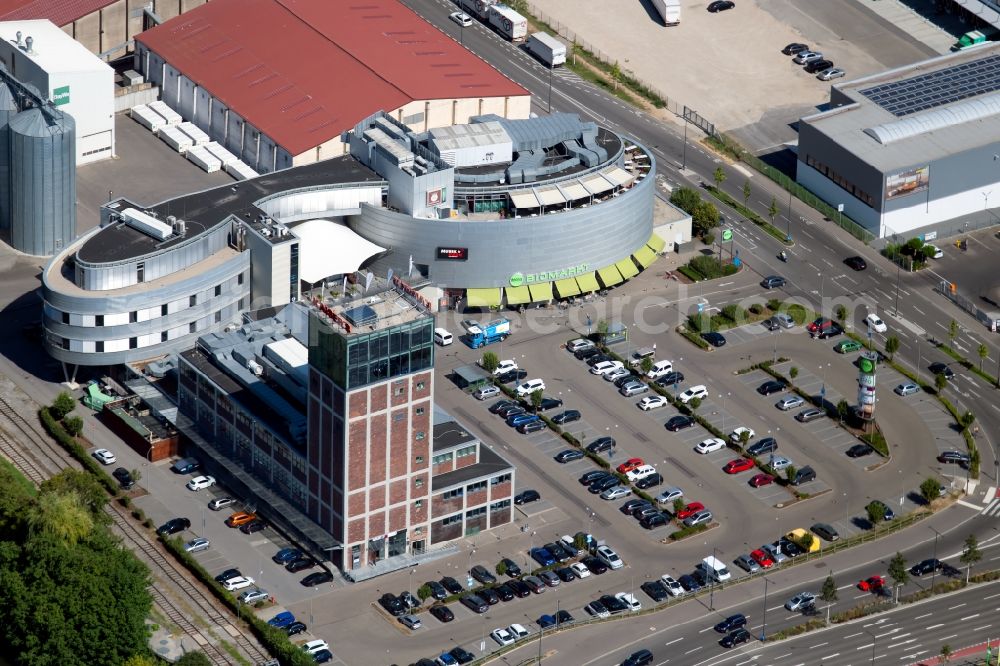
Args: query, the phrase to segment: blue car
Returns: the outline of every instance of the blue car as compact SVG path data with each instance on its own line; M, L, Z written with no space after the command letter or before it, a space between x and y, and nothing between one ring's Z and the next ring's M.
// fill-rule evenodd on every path
M507 424L512 427L516 427L521 425L527 423L539 420L539 416L534 414L518 414L507 419Z
M282 611L269 620L268 621L268 625L278 628L284 628L295 622L295 616L289 611Z
M537 623L541 629L544 629L553 626L557 624L556 618L549 614L543 614L538 618Z
M543 567L554 565L556 560L548 550L542 547L538 547L536 548L532 548L530 552L531 557Z
M458 662L456 658L449 653L445 652L437 657L436 663L441 666L458 666Z
M279 564L287 564L287 563L304 557L303 553L299 549L293 548L283 548L276 553L272 558L273 561Z

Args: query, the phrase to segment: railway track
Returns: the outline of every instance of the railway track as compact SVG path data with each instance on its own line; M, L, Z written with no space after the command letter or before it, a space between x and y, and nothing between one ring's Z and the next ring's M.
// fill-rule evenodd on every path
M194 640L214 665L227 666L234 660L211 642L211 637L191 621L191 611L197 612L209 625L222 627L233 626L226 614L220 611L212 598L189 579L189 573L181 566L165 556L159 543L130 519L125 508L110 501L105 508L123 542L143 559L155 574L149 590L157 607L169 620ZM0 414L34 446L31 450L15 441L0 429L0 453L37 485L65 468L81 468L80 464L40 433L5 399L0 396ZM237 628L235 637L228 630L223 638L236 643L245 656L257 664L262 664L270 658L266 651ZM157 573L174 588L181 600L176 602L160 588L165 585L155 577Z

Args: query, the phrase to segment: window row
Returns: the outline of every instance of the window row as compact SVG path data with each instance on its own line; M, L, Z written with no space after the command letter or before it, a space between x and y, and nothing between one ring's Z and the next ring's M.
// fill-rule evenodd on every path
M874 199L871 195L842 176L834 170L816 159L810 155L806 155L806 164L832 181L840 187L870 207L874 208Z

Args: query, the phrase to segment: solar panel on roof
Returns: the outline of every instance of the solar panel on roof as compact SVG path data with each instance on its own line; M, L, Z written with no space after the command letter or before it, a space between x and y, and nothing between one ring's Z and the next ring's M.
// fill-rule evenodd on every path
M362 305L343 312L343 316L351 323L356 326L369 326L375 324L378 320L378 316L374 310L368 305Z
M897 117L1000 90L1000 55L993 55L982 59L893 82L858 91L870 100Z

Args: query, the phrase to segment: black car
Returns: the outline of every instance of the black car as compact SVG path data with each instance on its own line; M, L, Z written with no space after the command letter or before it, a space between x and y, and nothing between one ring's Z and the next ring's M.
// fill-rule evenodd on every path
M659 509L651 505L641 506L633 508L630 512L630 514L634 519L640 520L648 516L653 515L659 512Z
M334 656L332 652L328 649L322 649L318 651L311 654L315 663L319 664L323 663L327 663L333 660Z
M492 588L503 602L507 602L513 600L515 596L513 589L507 582Z
M463 586L457 582L453 577L447 576L440 580L441 585L448 591L448 593L453 595L463 593Z
M607 565L603 561L596 557L592 556L588 556L581 561L593 574L598 575L606 573L608 569Z
M571 410L566 410L554 416L551 420L558 425L562 425L580 420L582 414L577 410L569 409Z
M563 624L572 623L575 619L572 614L565 610L559 610L555 616L557 624L561 625Z
M656 528L666 526L671 521L666 515L661 512L657 512L643 517L640 521L640 526L647 530L651 530Z
M406 613L407 609L401 600L391 593L385 593L379 598L378 603L388 612L395 617L398 617Z
M112 472L112 476L118 481L122 489L127 490L131 489L135 483L129 471L122 467L118 467Z
M454 614L447 605L436 604L430 607L429 610L430 614L443 623L451 622L454 618Z
M639 498L632 498L623 503L619 510L626 515L631 515L634 510L638 508L652 506L652 502L648 500Z
M608 476L611 476L611 473L604 470L590 470L579 477L579 482L584 485L588 485L601 479Z
M515 401L506 399L502 399L497 401L490 405L488 411L494 414L498 414L500 410L506 407L518 405Z
M525 490L518 494L514 498L514 505L521 505L537 501L541 499L540 495L538 491L529 489L530 490Z
M614 360L610 355L599 353L595 355L590 357L586 360L586 364L591 367L592 367L598 363L606 361Z
M541 420L536 420L520 424L516 428L517 431L522 434L528 434L541 431L547 429L547 424Z
M563 405L563 400L556 398L547 397L543 397L543 398L538 407L537 411L545 411L559 407Z
M726 648L731 648L743 643L748 642L751 638L749 631L745 629L739 629L727 635L720 640L721 645Z
M554 457L555 461L562 463L566 463L581 459L585 457L585 455L583 451L579 449L568 449L560 452Z
M568 567L561 567L554 570L554 573L559 577L562 582L571 582L575 580L576 576L572 569Z
M632 373L625 374L613 381L614 386L619 389L627 383L635 381L640 379L639 375Z
M459 647L456 647L448 652L460 665L463 665L471 662L475 660L475 656L463 648Z
M950 367L946 364L941 362L936 362L927 367L933 375L942 374L944 375L946 379L950 380L954 378L954 373Z
M569 559L569 555L556 541L542 545L558 562L564 562Z
M653 473L638 480L634 484L636 488L645 490L662 484L664 480L661 474L657 473Z
M666 587L661 580L657 580L653 581L648 581L642 584L640 587L654 602L660 602L666 599L670 596Z
M290 572L295 573L315 567L317 563L314 559L306 557L290 561L285 566L286 570Z
M409 610L415 609L421 607L421 601L408 590L405 590L397 596Z
M700 568L696 568L696 569L692 571L691 576L699 587L699 588L703 588L707 586L709 582L706 575L705 571Z
M762 320L761 325L769 331L780 330L781 326L777 320L774 317Z
M449 594L446 588L438 581L428 581L425 585L430 589L431 597L436 600L444 600Z
M826 339L837 336L842 334L845 329L835 322L827 327L823 328L814 334L818 339Z
M940 570L943 566L940 560L931 558L924 560L912 566L909 571L911 575L919 577Z
M787 539L783 538L779 540L779 550L790 558L795 558L805 553L805 551L797 544Z
M758 456L776 451L778 447L775 437L766 437L757 440L746 448L746 453L751 456Z
M856 271L861 271L867 269L867 263L862 257L858 256L853 256L845 259L844 263L851 268Z
M238 529L245 534L252 534L264 530L267 526L266 522L258 517L243 525Z
M514 415L527 413L527 409L523 405L517 404L502 407L496 414L505 419Z
M756 390L760 395L767 396L783 391L787 388L787 384L781 381L775 380L769 380L760 385Z
M683 373L678 371L672 371L659 378L655 381L656 384L663 387L671 387L684 381L685 378Z
M172 535L190 528L191 524L189 519L181 517L179 518L174 518L169 520L157 529L157 534L161 536Z
M231 568L224 571L215 577L215 582L223 583L230 579L243 576L239 569Z
M766 276L760 283L761 286L768 289L783 287L786 283L785 277L777 276Z
M670 418L665 424L666 429L672 432L676 432L686 428L694 426L696 422L693 417L686 415L677 415Z
M652 653L646 649L641 649L631 654L622 662L622 666L647 666L652 663L654 658ZM719 2L712 2L713 6ZM728 4L733 5L730 1Z
M944 451L939 454L938 460L943 463L952 463L962 465L964 466L970 464L971 460L969 454L958 451Z
M817 60L811 61L803 67L805 72L812 73L820 72L833 67L834 63L830 60L826 59L821 59Z
M578 351L573 354L579 360L587 360L601 353L599 351L596 347L590 347Z
M628 606L625 602L610 594L600 596L599 601L601 602L611 615L619 614L628 610Z
M485 585L491 585L497 582L496 576L485 567L481 565L475 565L470 571L471 576L477 581Z
M501 600L500 596L494 589L486 587L476 593L491 606L498 604Z
M511 579L505 584L509 586L518 598L524 598L532 595L531 588L524 582L518 579Z
M615 442L614 438L607 436L602 436L587 445L587 450L592 453L597 453L610 450L615 447Z
M707 332L700 335L704 340L716 348L720 348L726 344L726 338L721 333L715 332Z
M742 614L735 614L726 618L715 625L714 629L716 632L725 634L745 627L748 619Z
M283 548L276 553L272 558L275 563L284 565L292 561L304 557L304 554L299 549L293 548Z
M735 7L735 3L731 0L715 0L708 5L707 10L712 13L715 13L731 9Z
M852 445L846 452L846 456L854 458L863 457L870 454L874 451L871 446L863 443Z
M564 540L560 540L560 545L563 550L568 553L570 557L576 557L580 554L580 550L572 543L568 543Z
M686 592L694 592L700 590L702 587L691 574L684 574L677 579L678 582Z
M307 625L300 621L294 621L286 626L285 629L287 635L290 636L296 635L307 631Z
M593 494L598 494L604 491L619 485L621 483L619 479L612 474L607 477L591 483L588 487L589 492Z
M506 575L513 578L515 577L519 577L522 573L518 565L514 561L509 558L504 558L500 561L502 562L506 568L505 571Z
M803 51L809 50L809 46L805 44L799 43L791 43L782 49L782 53L785 55L796 55Z
M334 578L332 573L325 571L321 571L310 574L301 580L301 584L306 587L315 587L321 584L332 582Z
M498 383L505 384L510 384L515 382L519 382L526 379L528 375L527 370L517 369L513 369L495 376L494 378Z

